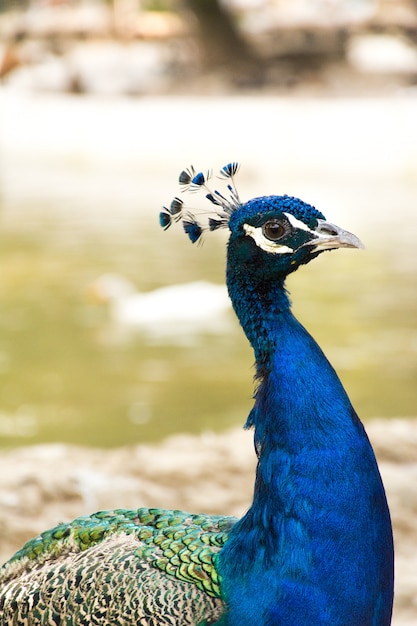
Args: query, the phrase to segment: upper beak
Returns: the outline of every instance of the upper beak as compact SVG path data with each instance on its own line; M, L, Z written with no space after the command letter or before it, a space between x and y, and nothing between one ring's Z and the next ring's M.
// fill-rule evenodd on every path
M364 249L364 245L357 236L347 231L332 223L319 219L317 227L312 232L317 237L309 241L307 245L311 245L317 250L329 250L343 247Z

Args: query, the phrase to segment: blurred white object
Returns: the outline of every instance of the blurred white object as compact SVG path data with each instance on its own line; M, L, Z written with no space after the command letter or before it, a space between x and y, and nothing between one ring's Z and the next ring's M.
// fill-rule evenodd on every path
M231 305L225 286L202 281L164 287L145 293L138 292L132 283L123 276L113 273L108 273L102 275L90 285L89 290L96 302L108 303L112 322L128 331L140 331L153 341L161 341L180 344L193 343L196 335L204 333L218 334L230 331L230 320L227 315Z
M404 73L417 71L417 52L415 47L395 35L379 35L364 35L353 37L350 42L348 52L348 59L356 69L367 72L384 73Z

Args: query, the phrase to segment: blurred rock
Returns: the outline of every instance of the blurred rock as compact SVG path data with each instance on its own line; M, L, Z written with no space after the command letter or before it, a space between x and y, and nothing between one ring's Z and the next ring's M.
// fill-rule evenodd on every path
M404 73L417 74L417 48L397 35L392 34L364 34L351 38L348 48L348 59L352 66L359 71L371 73Z
M13 87L26 90L81 93L142 95L188 89L227 90L238 88L259 89L265 87L288 90L301 86L335 92L333 74L340 76L346 92L355 88L369 92L384 88L381 76L389 75L392 89L415 85L416 65L417 4L412 0L358 0L348 3L336 0L223 0L236 19L231 20L251 57L252 69L240 74L242 60L232 72L225 72L225 56L231 61L233 54L222 54L214 75L204 69L201 39L191 14L186 11L146 11L134 0L116 0L110 5L96 0L48 2L31 2L28 10L21 12L13 11L0 14L0 78ZM220 50L217 29L214 27L214 43L208 47L213 53Z
M109 41L88 41L69 46L62 54L52 53L38 43L37 49L31 45L32 62L15 64L14 71L7 76L7 85L20 89L30 91L71 92L106 95L156 93L167 90L175 76L181 54L174 60L176 47L168 43L157 43L150 41L140 41L122 42L107 40ZM28 58L28 46L26 45L20 50L20 58Z

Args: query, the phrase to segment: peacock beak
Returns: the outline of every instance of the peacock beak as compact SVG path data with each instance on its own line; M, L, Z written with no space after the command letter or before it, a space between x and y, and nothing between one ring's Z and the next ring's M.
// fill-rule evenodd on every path
M357 248L362 249L365 247L359 238L351 232L347 231L332 223L319 219L317 227L311 231L316 237L306 244L313 246L315 250L328 250L345 247L346 248Z

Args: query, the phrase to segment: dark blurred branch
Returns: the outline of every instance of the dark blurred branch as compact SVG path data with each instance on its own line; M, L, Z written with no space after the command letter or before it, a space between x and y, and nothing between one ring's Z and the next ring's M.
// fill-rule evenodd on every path
M201 54L203 66L208 70L222 70L238 72L236 79L247 74L255 73L258 62L250 46L241 34L232 16L218 0L184 0L184 4L195 17L198 25L198 42Z

